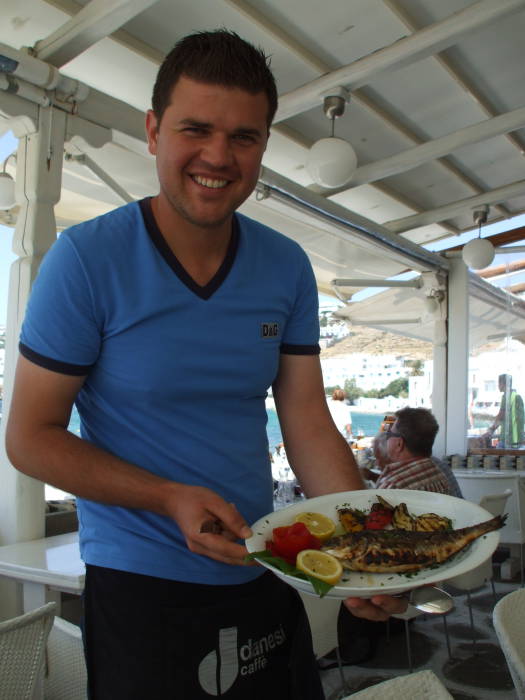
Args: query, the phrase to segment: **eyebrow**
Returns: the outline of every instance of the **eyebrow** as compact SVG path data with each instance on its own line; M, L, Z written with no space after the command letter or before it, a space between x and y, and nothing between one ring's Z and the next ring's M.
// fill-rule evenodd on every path
M179 123L204 129L209 129L213 128L213 123L200 121L196 119L190 118L185 118L181 119ZM233 134L243 134L256 136L261 137L262 135L260 130L253 127L248 127L240 126L234 130Z

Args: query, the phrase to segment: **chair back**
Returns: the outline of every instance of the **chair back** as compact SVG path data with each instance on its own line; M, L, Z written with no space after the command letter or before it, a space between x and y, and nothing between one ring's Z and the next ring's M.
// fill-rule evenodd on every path
M492 566L492 557L489 557L486 561L467 572L446 580L446 583L460 590L464 590L468 591L476 589L492 579L493 575ZM479 505L484 508L494 516L502 515L505 509L506 504L509 498L513 493L511 489L507 489L500 493L488 494L481 497Z
M469 470L461 470L455 474L463 494L464 498L475 503L480 503L482 498L510 490L511 494L506 505L508 516L505 526L500 530L500 543L505 544L521 544L525 542L525 490L525 478L519 474L504 471L497 474L483 473L469 473Z
M525 700L525 589L521 588L504 596L495 606L493 612L493 623L502 650L505 656L507 663L515 688L518 699Z
M504 492L485 495L480 499L479 505L484 508L494 516L501 515L504 513L507 502L509 498L512 494L512 490L509 488L502 491Z
M87 675L83 645L81 631L79 627L59 617L55 617L54 623L48 638L47 651L47 665L44 686L44 694L45 700L87 700Z
M424 697L428 700L453 700L453 697L433 671L425 670L405 675L399 676L372 686L348 696L342 700L400 700L420 700Z
M299 592L307 613L310 625L312 635L313 647L316 658L320 659L338 646L338 617L341 604L341 600L333 598L322 598Z
M53 621L57 603L49 603L37 609L0 623L0 696L9 700L31 700L43 676L46 643Z

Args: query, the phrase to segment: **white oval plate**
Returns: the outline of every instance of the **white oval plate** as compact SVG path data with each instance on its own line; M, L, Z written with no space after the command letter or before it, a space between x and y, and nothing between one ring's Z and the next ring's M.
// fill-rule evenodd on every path
M251 526L253 536L245 541L249 553L264 550L274 528L292 524L298 513L309 511L325 514L338 523L337 509L344 506L369 511L373 503L377 503L377 494L381 496L394 506L402 502L406 503L409 512L414 515L433 512L451 519L453 528L457 529L486 521L493 517L490 513L476 504L466 500L432 492L396 489L372 489L331 494L302 501L264 516ZM482 536L473 542L449 561L436 568L423 570L410 575L393 573L377 574L350 571L345 568L341 581L327 593L326 597L343 599L349 597L368 597L379 594L397 594L416 587L446 580L472 570L490 557L499 543L499 530ZM310 582L283 573L266 562L259 562L293 587L305 593L316 595Z

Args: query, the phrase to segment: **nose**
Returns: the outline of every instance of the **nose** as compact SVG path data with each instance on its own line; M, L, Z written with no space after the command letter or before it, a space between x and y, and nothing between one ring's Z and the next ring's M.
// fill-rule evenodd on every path
M200 156L205 163L215 168L222 168L230 166L233 162L233 153L230 141L226 134L214 134L209 137L203 147Z

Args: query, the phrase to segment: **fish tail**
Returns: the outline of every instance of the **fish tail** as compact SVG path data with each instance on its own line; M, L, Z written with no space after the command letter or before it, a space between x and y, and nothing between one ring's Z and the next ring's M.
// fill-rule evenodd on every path
M472 536L475 538L492 531L500 529L504 526L509 514L504 514L502 515L498 515L491 519L482 523L460 529L456 531L457 535Z

